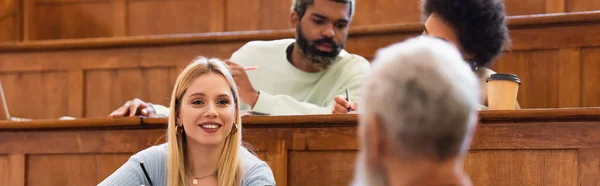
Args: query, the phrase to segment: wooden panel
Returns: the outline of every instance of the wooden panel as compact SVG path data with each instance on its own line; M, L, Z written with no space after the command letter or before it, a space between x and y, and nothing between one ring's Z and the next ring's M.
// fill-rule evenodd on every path
M581 106L581 69L581 48L565 48L559 50L558 75L558 91L559 103L558 107L577 107Z
M419 1L411 0L400 0L402 1L394 0L356 0L356 11L352 25L355 26L362 25L366 25L387 24L396 23L419 22L421 13L420 12L420 5Z
M90 71L86 72L86 117L97 117L106 116L115 109L123 105L128 100L130 100L136 97L145 97L147 92L142 89L144 81L142 77L141 70L137 69L121 69L117 70Z
M39 4L35 6L33 20L32 24L36 25L31 30L31 34L29 38L32 40L57 39L80 38L105 37L113 36L113 31L112 27L114 23L112 5L110 1L94 1L92 2L69 3L51 4Z
M113 36L126 36L127 34L127 0L112 0L111 2L114 15L113 17L114 21L114 25L112 26L113 30Z
M281 29L287 29L292 27L289 22L289 18L291 13L291 8L292 0L262 0L261 7L260 16L259 21L260 19L260 29L264 30ZM251 16L257 13L255 12L250 12L245 16ZM228 9L227 12L229 17L233 12ZM250 17L242 19L241 20L248 22ZM238 20L238 24L245 25L243 22L241 24ZM253 2L246 0L242 2ZM246 7L251 6L251 5L246 4ZM227 0L230 1L235 1L233 0Z
M546 13L560 13L565 12L565 1L569 1L567 0L546 0Z
M19 40L20 32L20 22L19 18L21 17L19 8L20 0L3 0L3 3L0 3L0 42L9 41L14 41Z
M472 151L467 155L464 166L467 172L475 185L503 186L508 185L533 185L556 186L578 186L578 156L576 150L553 150L543 151L521 150L506 150L504 151Z
M288 178L290 185L317 185L340 186L348 186L353 176L354 164L357 155L356 151L290 151L288 156L290 156Z
M26 170L25 163L26 165L25 155L23 154L9 154L8 157L9 170L10 170L8 179L9 185L14 186L25 186L25 178Z
M600 81L600 47L595 47L593 48L586 48L582 49L582 70L581 74L582 86L582 106L600 106L600 86L597 85Z
M227 0L226 30L229 31L254 30L261 30L284 29L290 28L289 21L290 10L292 1L272 0ZM387 24L395 23L420 22L420 5L418 1L410 0L404 0L400 1L392 0L357 0L355 14L352 26Z
M94 50L60 51L28 53L8 53L0 55L0 72L12 73L31 72L37 73L41 71L55 71L91 69L108 69L132 67L140 67L139 60L139 50L132 48L120 48L118 49Z
M25 156L22 154L11 154L9 155L0 155L0 185L21 186L25 186Z
M60 131L40 131L24 133L10 132L2 131L0 137L2 140L2 146L0 146L0 154L13 153L25 153L29 155L34 154L68 154L83 153L87 154L94 153L132 153L140 151L153 145L159 145L166 141L160 139L165 135L165 129L147 129L145 130L106 130L70 131L66 130Z
M84 103L84 90L85 92L84 85L84 75L83 70L73 70L68 72L68 106L66 115L79 118L84 116L84 109L83 111Z
M600 10L600 1L594 0L565 0L566 11L569 12L585 11Z
M112 173L124 163L125 163L132 154L88 155L79 154L75 155L33 155L28 157L27 166L27 185L96 185ZM47 172L51 172L54 174L47 174Z
M494 70L499 73L514 73L521 79L522 83L519 88L518 97L518 102L522 108L555 108L559 106L558 88L559 52L555 50L537 50L533 51L514 51L509 53L505 53L497 62L494 66Z
M227 12L226 19L226 30L229 31L254 30L265 29L261 27L262 14L260 12L264 13L268 11L261 11L261 2L264 0L226 0L226 8ZM280 19L289 20L289 8L285 14L277 10L273 10L274 12L270 16L276 19ZM270 3L275 4L282 4L287 1L275 0L270 0ZM284 25L273 25L274 28L280 28ZM276 12L281 16L273 16ZM289 25L289 23L285 25Z
M0 74L0 79L2 83L10 113L12 117L32 118L36 119L49 118L57 118L67 114L68 84L68 76L66 72L55 71L51 72L27 73L10 73ZM36 112L31 111L36 110Z
M217 31L223 28L211 28L211 26L220 27L224 27L212 22L217 20L222 22L223 18L217 13L211 11L223 11L219 7L223 2L210 0L188 0L176 1L172 0L164 1L152 0L150 1L130 1L127 10L128 35L142 35L165 34L191 33ZM210 10L208 7L214 7Z
M180 74L175 72L175 68L149 68L142 71L142 80L145 81L144 85L143 90L147 90L147 97L143 100L153 103L168 106L170 102L172 92L176 77L176 76ZM141 95L139 94L135 94L134 96Z
M214 57L222 59L226 59L230 58L231 54L240 48L245 43L237 42L230 43L220 43L217 48L212 44L189 45L185 46L152 47L144 48L140 51L141 63L142 66L171 66L175 65L180 66L186 66L193 60L199 56L203 56L208 58L212 58ZM179 75L181 71L177 70L175 75Z
M505 10L507 15L519 15L540 14L547 13L547 1L555 1L553 0L505 0Z
M139 69L126 69L104 70L88 71L86 74L86 117L104 117L117 108L123 105L125 102L134 98L139 98L145 101L164 105L168 105L172 88L175 81L174 68L143 68Z
M6 155L0 155L0 185L9 185L9 175L10 171L8 161L8 156Z
M579 179L582 186L600 186L600 182L598 180L598 175L600 175L600 149L579 149L579 169L580 175Z

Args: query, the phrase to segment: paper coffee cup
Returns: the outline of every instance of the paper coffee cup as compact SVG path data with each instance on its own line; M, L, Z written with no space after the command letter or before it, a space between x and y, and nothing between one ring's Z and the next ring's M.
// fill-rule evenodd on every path
M515 108L517 95L519 86L521 83L520 79L514 74L493 74L487 79L488 97L488 103L489 109L494 110L514 110Z

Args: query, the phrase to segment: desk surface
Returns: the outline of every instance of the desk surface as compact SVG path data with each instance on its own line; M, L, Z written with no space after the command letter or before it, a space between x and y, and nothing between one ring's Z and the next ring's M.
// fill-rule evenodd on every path
M504 111L480 111L480 118L481 124L523 123L540 122L565 121L596 121L600 120L600 108L596 107L588 108L541 109L508 110ZM144 128L148 127L152 128L163 127L167 122L167 118L153 118L126 117L122 118L84 118L72 120L61 120L47 119L17 122L11 121L0 121L0 130L17 130L40 129L83 128L102 128L125 127L140 127ZM293 127L294 128L319 127L334 127L355 126L358 116L354 114L347 115L309 115L287 116L243 116L243 124L245 128Z

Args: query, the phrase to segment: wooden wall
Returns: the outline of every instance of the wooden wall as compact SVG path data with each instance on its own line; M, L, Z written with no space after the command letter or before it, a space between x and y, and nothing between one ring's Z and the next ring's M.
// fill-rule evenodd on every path
M4 0L0 6L0 42L8 41L87 38L129 36L213 32L231 31L284 29L289 28L288 18L290 11L291 0ZM419 0L357 0L357 9L353 26L376 25L397 23L420 22ZM506 10L508 15L523 15L596 10L600 9L600 3L595 0L506 0Z
M293 37L293 31L258 32L253 34L201 34L194 36L115 39L92 39L68 41L56 41L38 42L30 44L0 45L0 76L12 116L38 119L47 118L57 118L66 115L76 117L104 117L127 101L136 97L154 103L166 105L175 79L181 69L197 56L217 57L225 59L246 42L252 40L266 40ZM518 101L523 108L551 108L600 106L600 87L596 85L600 78L600 38L597 34L600 30L600 12L590 13L518 18L511 18L512 51L506 51L493 67L496 72L517 74L523 81L518 94ZM420 24L357 27L353 29L347 44L347 51L372 59L377 49L419 34L422 28Z

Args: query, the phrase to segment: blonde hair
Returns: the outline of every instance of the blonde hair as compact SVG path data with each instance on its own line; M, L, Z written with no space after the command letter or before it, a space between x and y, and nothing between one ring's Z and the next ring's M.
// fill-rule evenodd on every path
M199 57L192 61L177 78L171 97L170 108L170 114L168 121L167 137L168 141L167 182L167 186L183 186L187 185L187 179L186 172L189 170L187 153L187 143L185 137L185 131L177 135L176 125L177 127L176 119L179 112L181 99L194 79L203 74L212 72L221 74L226 78L229 83L234 100L235 105L234 126L238 128L236 132L232 133L225 138L224 147L218 162L218 182L220 186L238 186L242 177L241 163L238 154L241 143L241 122L239 102L239 98L236 85L228 67L221 61L217 59L208 59L203 57Z

